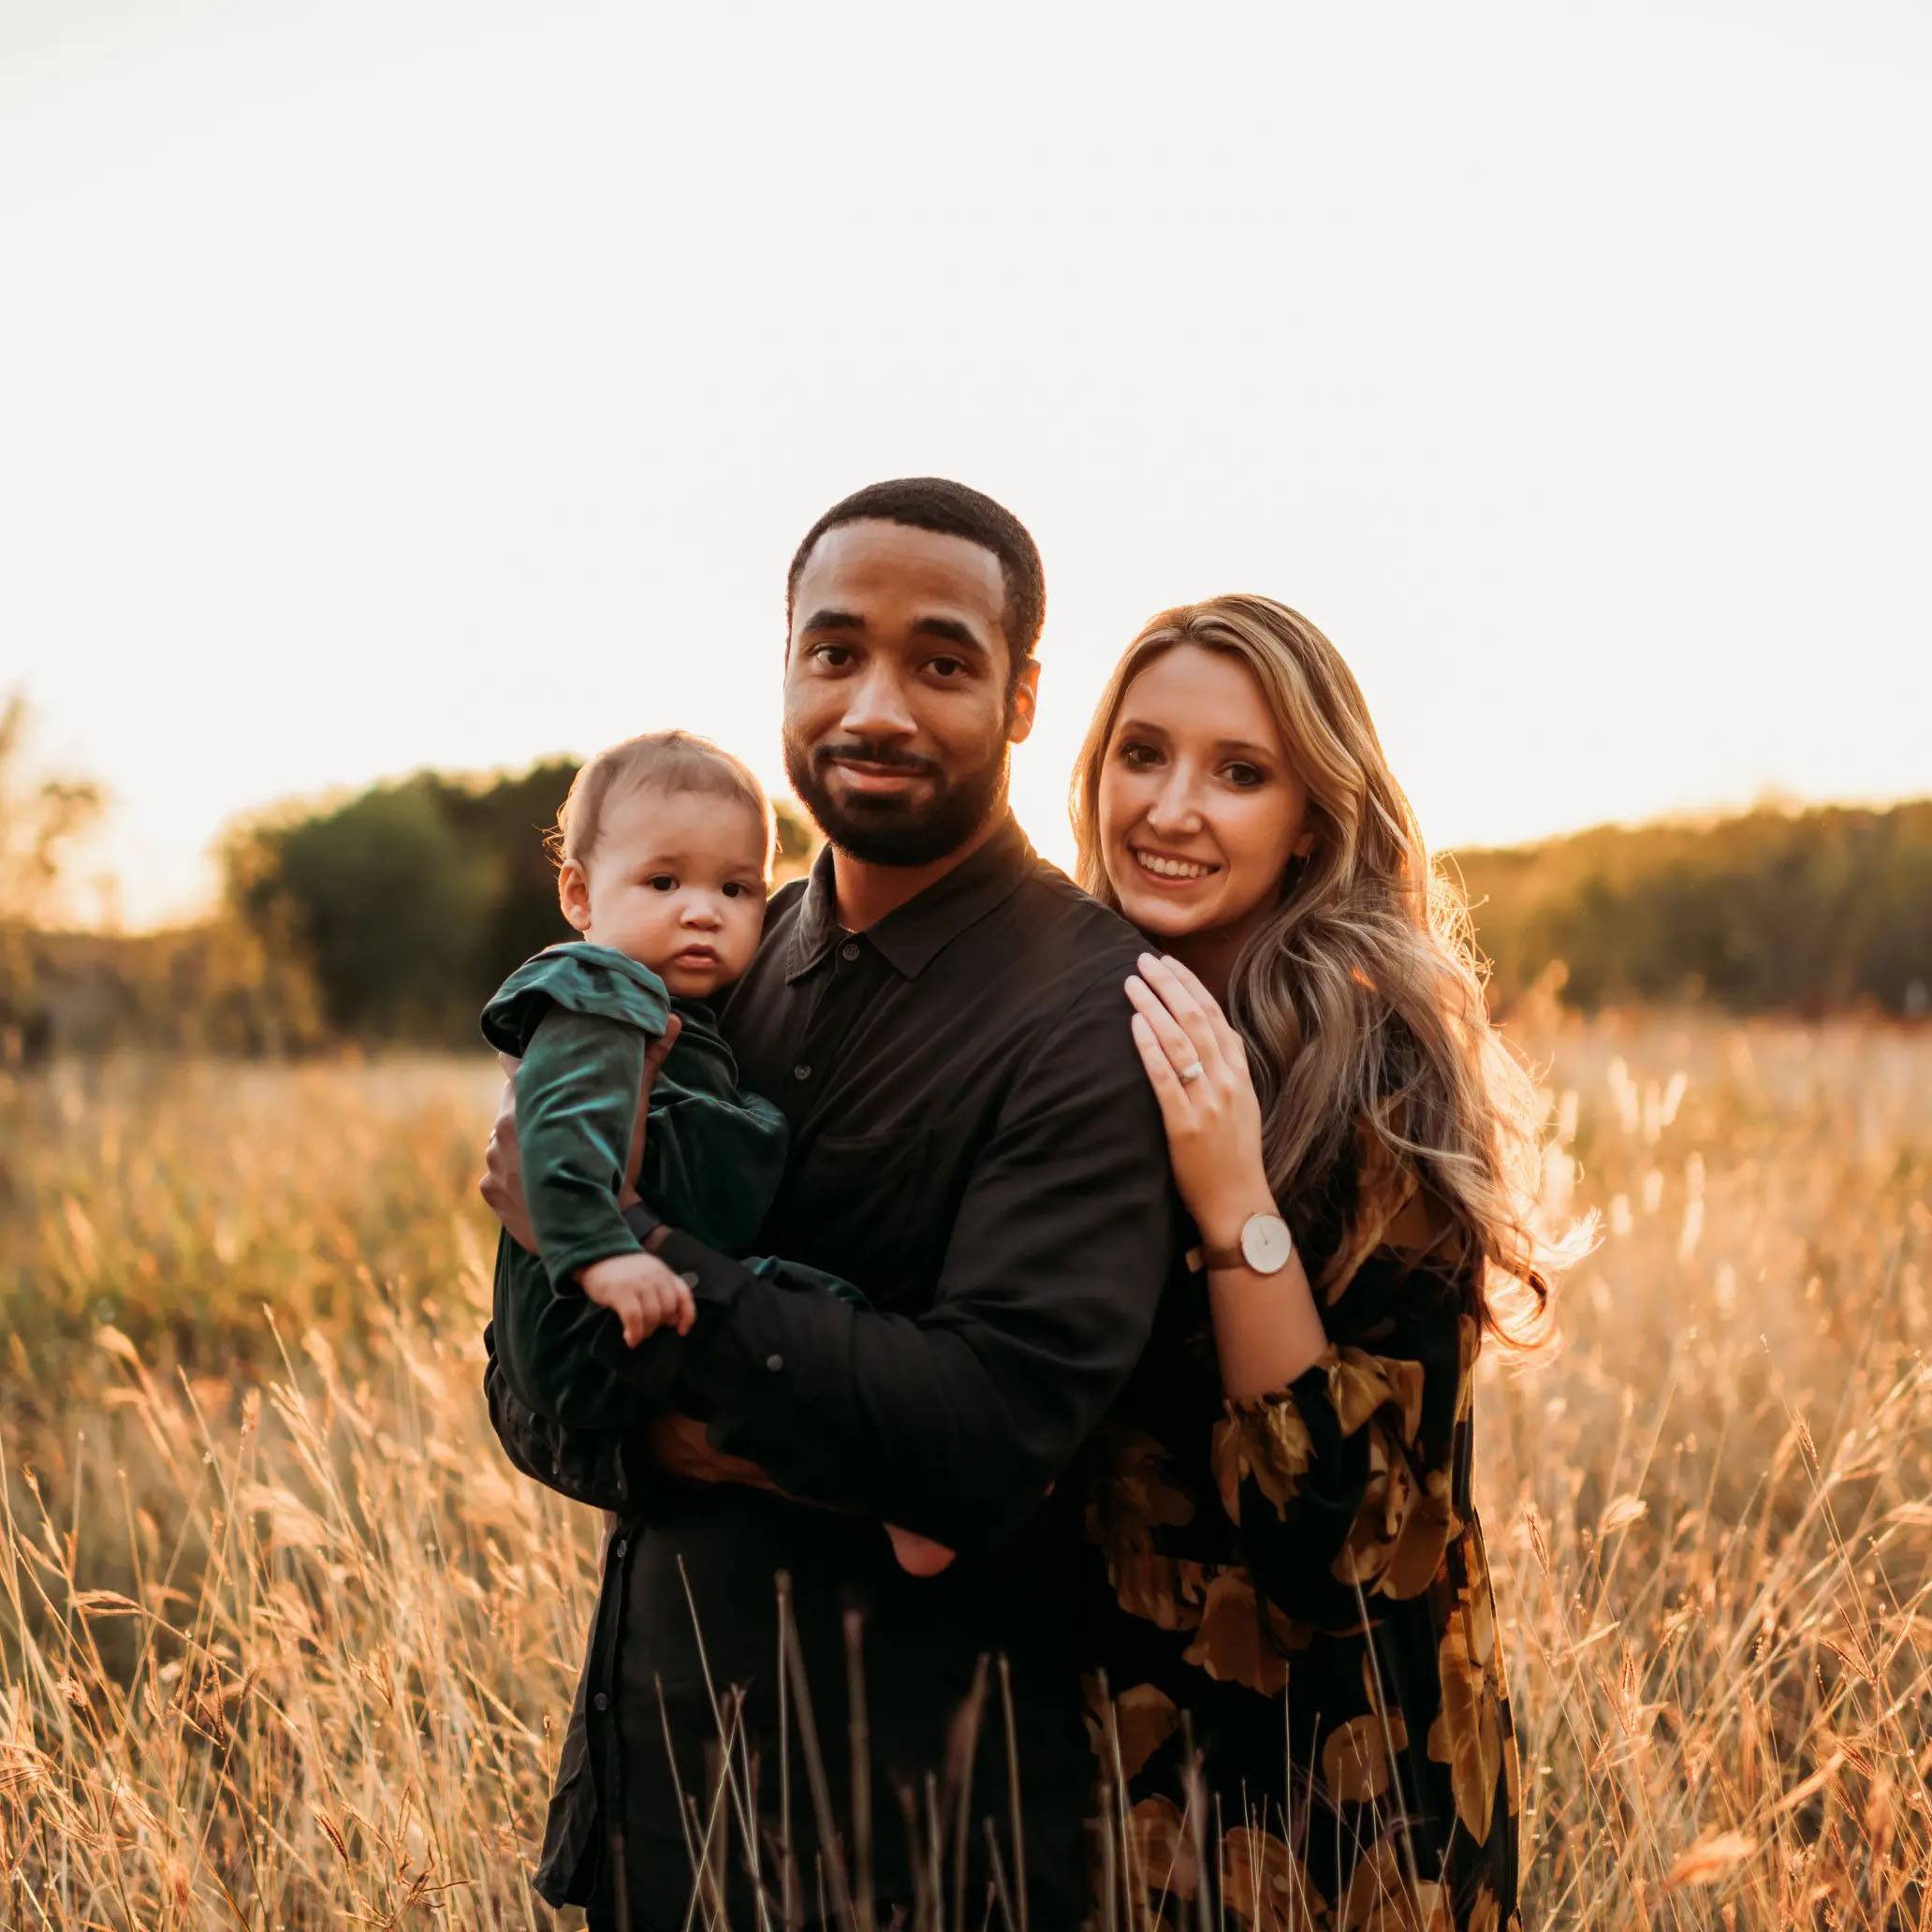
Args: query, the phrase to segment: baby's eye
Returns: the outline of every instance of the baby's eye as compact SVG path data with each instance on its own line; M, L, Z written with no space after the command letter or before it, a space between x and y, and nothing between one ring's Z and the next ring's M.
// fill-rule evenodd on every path
M730 899L739 898L748 893L751 888L739 882L727 882L723 888L724 896Z
M677 880L672 874L659 873L650 876L645 882L651 889L660 892L670 892L677 888Z

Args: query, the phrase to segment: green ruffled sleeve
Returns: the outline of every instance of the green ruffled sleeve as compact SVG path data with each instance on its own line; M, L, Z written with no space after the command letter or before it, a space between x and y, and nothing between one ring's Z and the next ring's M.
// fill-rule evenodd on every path
M578 1269L612 1255L640 1251L640 1243L623 1221L618 1203L644 1072L649 1036L635 1027L593 1015L552 1007L541 1019L529 1042L515 1077L518 1136L526 1201L545 1270L554 1289L573 1288Z
M514 972L483 1011L482 1031L491 1045L520 1059L515 1080L519 1144L525 1194L546 1274L554 1288L573 1287L578 1269L611 1255L638 1251L639 1242L623 1222L618 1206L649 1046L665 1031L672 1008L659 975L614 949L581 942L548 947Z

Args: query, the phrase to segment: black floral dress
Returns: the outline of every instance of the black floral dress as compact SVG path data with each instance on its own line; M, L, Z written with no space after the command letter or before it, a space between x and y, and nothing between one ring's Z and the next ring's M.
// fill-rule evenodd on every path
M1331 1344L1314 1365L1281 1390L1243 1401L1222 1398L1203 1276L1178 1278L1137 1375L1097 1443L1088 1530L1097 1554L1090 1720L1106 1814L1093 1829L1097 1882L1113 1884L1114 1924L1131 1927L1356 1928L1505 1932L1516 1926L1519 1772L1483 1536L1471 1502L1471 1374L1480 1338L1446 1222L1411 1176L1371 1157L1361 1140L1350 1172L1300 1230L1301 1251Z

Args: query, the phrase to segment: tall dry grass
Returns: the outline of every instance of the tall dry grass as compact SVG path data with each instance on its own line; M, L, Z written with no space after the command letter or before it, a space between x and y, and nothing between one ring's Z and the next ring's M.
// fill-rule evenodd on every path
M0 1862L9 1926L544 1925L524 1879L579 1652L598 1541L593 1517L515 1477L494 1453L476 1386L490 1232L470 1192L494 1078L483 1066L396 1062L328 1068L74 1067L0 1089ZM1530 1924L1578 1926L1932 1926L1932 1318L1925 1278L1932 1163L1932 1036L1858 1028L1734 1027L1654 1017L1554 1027L1530 1044L1549 1061L1564 1134L1546 1178L1553 1203L1598 1206L1606 1238L1565 1293L1561 1354L1531 1371L1486 1370L1477 1448L1525 1760ZM833 1687L818 1687L820 1723L843 1730Z

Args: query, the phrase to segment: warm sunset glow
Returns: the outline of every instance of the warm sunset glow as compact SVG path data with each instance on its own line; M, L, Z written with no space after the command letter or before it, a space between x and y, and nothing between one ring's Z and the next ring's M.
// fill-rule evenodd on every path
M1217 13L1175 38L1171 11L817 9L302 4L146 12L47 0L0 21L0 359L9 388L0 447L0 689L25 686L46 762L101 777L117 809L92 863L132 924L190 912L212 889L206 844L233 812L414 768L507 766L670 723L716 736L776 783L782 574L796 538L828 501L874 477L937 471L999 495L1035 530L1050 585L1041 729L1017 763L1016 803L1041 847L1065 858L1064 783L1088 710L1116 653L1152 608L1222 589L1266 590L1311 615L1354 663L1432 840L1483 842L1758 796L1877 797L1925 789L1932 687L1922 563L1932 426L1932 281L1915 233L1931 161L1932 22L1883 7L1621 10L1616 26L1546 8Z

